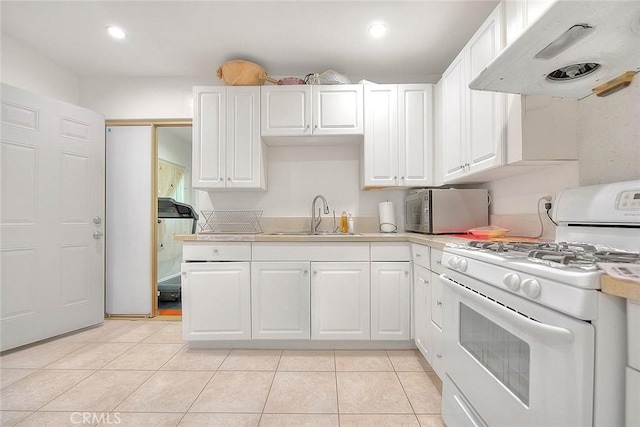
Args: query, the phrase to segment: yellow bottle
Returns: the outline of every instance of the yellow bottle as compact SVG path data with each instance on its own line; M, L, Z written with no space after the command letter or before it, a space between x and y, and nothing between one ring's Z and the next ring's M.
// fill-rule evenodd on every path
M344 210L341 216L341 225L340 229L341 233L347 233L348 231L348 220L347 215L345 211Z

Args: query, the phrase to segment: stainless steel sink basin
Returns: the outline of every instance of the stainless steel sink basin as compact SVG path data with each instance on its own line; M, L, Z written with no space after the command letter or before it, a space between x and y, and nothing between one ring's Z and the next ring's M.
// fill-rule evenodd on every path
M326 231L320 231L313 233L310 231L277 231L273 232L267 233L267 235L283 236L345 236L352 235L350 236L361 235L358 233L352 233L346 234L334 232Z

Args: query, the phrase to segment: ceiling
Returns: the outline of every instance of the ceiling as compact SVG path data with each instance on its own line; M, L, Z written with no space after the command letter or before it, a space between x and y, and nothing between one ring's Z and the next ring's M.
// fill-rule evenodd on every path
M428 76L439 76L497 4L496 0L392 1L246 1L242 0L230 1L8 1L0 1L2 33L35 50L79 77L189 77L212 76L220 65L231 59L245 59L262 65L271 76L298 76L332 69L348 75L355 82L361 79L376 81L428 81ZM374 20L387 23L388 33L383 39L372 39L366 30ZM129 35L124 41L110 39L105 30L106 25L120 25Z

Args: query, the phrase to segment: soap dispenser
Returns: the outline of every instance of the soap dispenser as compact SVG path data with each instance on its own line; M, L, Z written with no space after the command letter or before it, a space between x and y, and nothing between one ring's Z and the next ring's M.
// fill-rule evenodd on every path
M345 211L343 211L341 217L341 225L340 229L341 233L347 233L348 231L348 220L347 215Z
M348 215L347 223L347 227L348 233L353 234L354 232L354 219L350 213Z

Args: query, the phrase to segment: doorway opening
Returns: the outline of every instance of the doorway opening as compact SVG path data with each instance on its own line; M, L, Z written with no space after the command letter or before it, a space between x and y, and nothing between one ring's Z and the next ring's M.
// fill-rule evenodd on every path
M180 125L157 125L155 134L156 142L156 205L160 197L163 201L168 199L178 204L193 205L194 193L191 184L192 179L191 160L191 123ZM190 218L159 218L167 215L157 215L156 243L156 315L178 316L182 314L181 270L182 250L182 242L175 239L175 235L192 234L194 220Z

